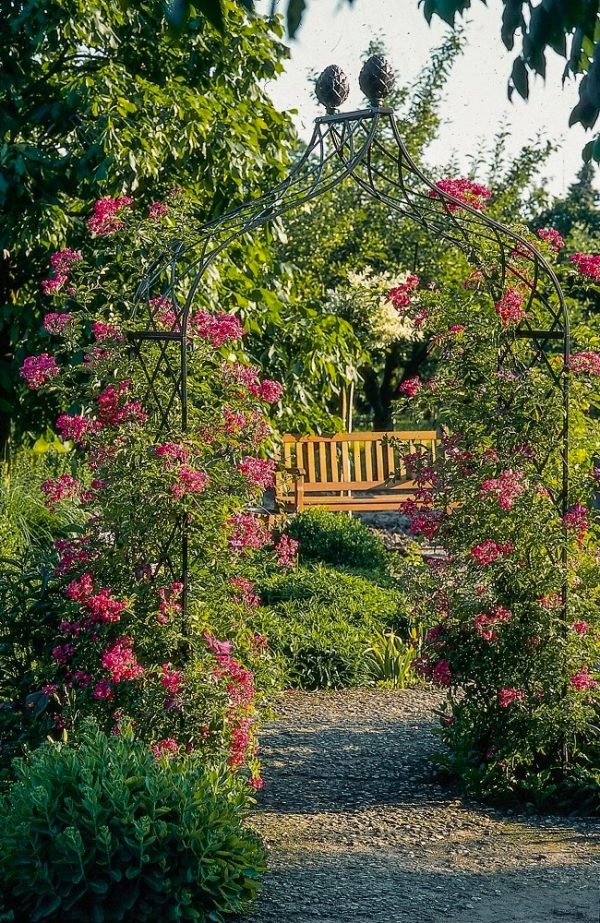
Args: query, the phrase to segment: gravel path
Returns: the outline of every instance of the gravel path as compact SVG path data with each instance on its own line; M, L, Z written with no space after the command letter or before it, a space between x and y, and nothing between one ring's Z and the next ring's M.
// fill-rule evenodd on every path
M354 690L337 693L287 693L278 700L279 719L262 730L265 788L251 821L268 845L269 869L261 902L247 923L508 923L599 923L600 822L556 817L533 818L491 810L459 799L433 781L426 757L437 744L429 732L438 696L420 689L399 692Z

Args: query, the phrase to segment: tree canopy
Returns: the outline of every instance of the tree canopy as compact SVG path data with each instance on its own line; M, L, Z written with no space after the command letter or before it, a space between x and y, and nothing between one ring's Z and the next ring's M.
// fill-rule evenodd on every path
M184 186L197 200L199 223L248 197L248 191L262 183L274 183L284 171L292 131L289 117L277 111L262 89L264 81L282 70L286 51L281 42L281 27L260 17L251 17L233 0L225 0L228 26L227 43L205 17L192 11L185 30L176 41L170 33L162 0L145 0L132 6L105 0L58 0L50 5L34 0L9 4L0 39L0 134L3 140L0 157L0 375L0 408L4 437L17 400L16 369L24 352L30 352L39 327L43 300L38 281L46 276L49 251L68 244L76 249L86 233L85 220L95 198L129 194L149 204L175 185ZM32 414L21 418L26 427Z

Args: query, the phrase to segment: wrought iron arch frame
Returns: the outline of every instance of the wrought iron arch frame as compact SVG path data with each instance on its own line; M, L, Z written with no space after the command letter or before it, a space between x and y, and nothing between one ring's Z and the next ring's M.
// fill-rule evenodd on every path
M313 134L301 158L286 179L268 192L237 207L199 228L193 240L173 240L169 249L151 265L138 285L130 341L147 379L146 405L155 419L157 434L166 435L172 425L185 432L188 422L187 364L188 360L188 322L193 305L211 264L237 239L338 186L348 179L397 216L414 222L430 233L460 249L480 274L494 303L512 282L525 294L525 316L505 337L498 355L499 367L523 370L537 365L547 374L549 390L561 402L562 418L559 447L562 482L552 499L562 516L569 507L569 373L570 338L568 314L560 282L544 255L521 234L504 226L476 208L440 189L414 162L399 131L393 110L374 101L369 108L345 113L334 111L316 119ZM187 604L188 552L185 522L176 543L180 560L178 565L172 555L173 534L162 552L161 562L184 583L184 612ZM174 320L167 331L158 321L160 306L169 305ZM172 383L167 397L157 395L154 385L160 374ZM554 368L545 351L550 347L563 355L560 371ZM494 267L481 258L480 244L489 245L495 252ZM149 343L159 348L151 363L145 355ZM533 328L528 320L533 306L540 324ZM566 568L567 550L564 542L562 565ZM566 579L562 604L567 605Z

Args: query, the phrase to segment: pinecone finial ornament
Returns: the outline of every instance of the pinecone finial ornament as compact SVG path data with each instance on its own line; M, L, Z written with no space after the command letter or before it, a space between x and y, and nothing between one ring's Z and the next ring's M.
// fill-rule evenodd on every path
M315 89L317 98L326 108L327 114L332 114L336 112L339 107L347 98L349 94L349 82L347 76L338 65L330 65L323 70L316 82Z
M373 55L364 63L359 76L359 86L369 101L370 105L374 108L378 108L384 99L393 90L395 83L395 76L392 68L384 58L378 55Z

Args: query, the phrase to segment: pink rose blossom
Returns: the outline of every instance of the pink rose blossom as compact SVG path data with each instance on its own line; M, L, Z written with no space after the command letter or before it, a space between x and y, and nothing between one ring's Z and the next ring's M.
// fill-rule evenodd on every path
M438 189L442 192L450 195L467 205L477 210L483 210L486 206L487 202L492 196L491 191L485 186L467 179L460 178L456 179L446 178L436 182L437 189L432 189L429 193L429 198L441 198ZM447 203L447 207L450 212L456 211L460 207L452 203Z
M579 252L573 254L569 257L570 261L574 263L577 269L580 274L595 281L600 281L600 254L587 254Z
M558 252L565 247L565 242L562 236L558 230L554 228L540 228L537 232L538 237L542 240L548 243L555 252Z
M502 322L502 326L506 328L521 321L525 316L525 312L523 307L525 300L525 295L512 285L506 289L500 301L496 303L495 309Z
M578 691L588 691L597 688L598 684L596 680L589 674L589 669L587 666L582 668L579 672L573 675L570 680L571 685Z
M275 482L275 478L276 462L272 460L265 460L246 455L238 465L238 469L244 476L250 484L265 489L273 486Z
M286 568L291 568L296 567L299 544L296 540L285 534L284 533L275 547L275 552L279 566Z
M198 311L191 319L191 325L196 334L216 348L222 347L225 343L239 340L245 333L244 329L238 318L231 314L223 313L214 314L204 311Z
M156 201L151 203L148 210L148 218L152 220L157 220L164 216L168 213L168 207L166 204Z
M525 698L525 692L522 690L514 688L503 688L498 691L497 698L498 706L503 709L509 708L512 704L523 701Z
M47 353L42 353L37 356L30 356L25 359L21 367L20 372L21 377L25 380L29 387L35 390L40 388L54 377L58 376L60 371L55 358Z
M240 512L233 515L227 522L230 529L229 542L229 547L237 553L243 553L249 549L258 550L266 544L269 538L269 534L265 524L253 514Z
M73 314L66 312L61 313L56 312L46 314L43 321L43 327L48 333L59 336L64 335L65 331L71 326L74 319Z
M104 235L113 233L125 226L121 216L121 210L133 203L133 199L127 196L121 196L116 198L106 197L100 199L95 202L93 206L93 213L87 222L88 227L91 232L97 235Z

